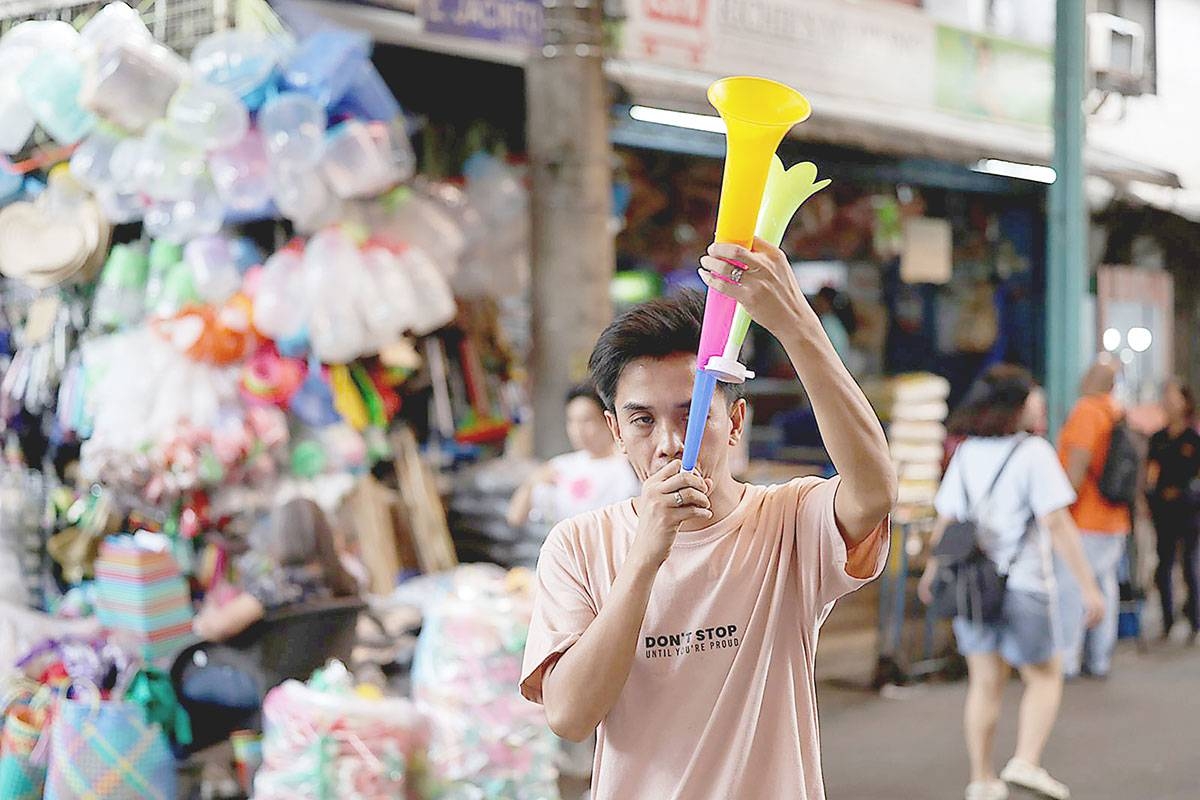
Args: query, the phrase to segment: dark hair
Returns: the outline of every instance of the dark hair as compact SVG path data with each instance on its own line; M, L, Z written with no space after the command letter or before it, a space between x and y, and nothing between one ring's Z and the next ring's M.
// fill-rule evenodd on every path
M998 364L988 369L971 387L962 401L950 416L947 425L949 432L954 435L977 437L998 437L1012 435L1020 431L1022 413L1028 397L1036 385L1030 373L1024 368L1009 364Z
M583 383L572 386L568 391L565 398L565 404L569 404L577 399L584 398L591 400L602 410L604 409L604 404L593 385L589 383Z
M620 377L626 365L640 358L663 358L683 353L695 354L698 350L703 319L705 299L701 292L689 289L680 291L670 296L658 298L636 306L617 317L600 335L589 360L589 368L595 388L607 410L615 411L615 395ZM744 396L743 385L720 382L719 386L729 404Z

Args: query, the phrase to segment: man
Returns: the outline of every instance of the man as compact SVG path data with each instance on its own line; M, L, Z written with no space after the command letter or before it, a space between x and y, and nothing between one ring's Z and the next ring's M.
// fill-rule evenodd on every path
M535 471L513 496L506 516L510 526L519 527L531 520L551 524L638 495L640 484L626 457L618 451L606 424L602 401L590 385L572 387L566 398L566 430L573 452L557 456Z
M1082 673L1101 679L1108 675L1117 639L1119 593L1118 568L1125 550L1126 538L1132 527L1129 507L1109 502L1100 492L1099 479L1103 473L1112 431L1123 414L1112 393L1115 385L1116 369L1110 357L1103 356L1090 367L1081 384L1080 397L1062 428L1059 438L1059 457L1078 496L1070 511L1081 534L1084 550L1106 600L1105 616L1099 625L1087 631L1082 623L1083 614L1078 585L1070 578L1063 579L1061 587L1065 651L1063 669L1066 677L1073 678Z
M722 386L712 401L696 473L682 472L680 467L704 301L696 292L645 304L622 315L599 337L590 367L614 438L644 483L639 497L562 523L550 534L539 559L537 593L520 688L525 697L544 704L551 727L562 737L580 741L599 726L593 783L593 800L823 799L813 668L818 632L834 601L877 576L887 556L888 513L895 499L896 478L881 427L867 400L839 359L780 250L757 239L752 252L734 245L714 244L701 262L704 283L740 301L755 320L779 339L806 388L838 478L807 478L768 488L738 483L729 473L729 452L745 434L746 405L737 386Z

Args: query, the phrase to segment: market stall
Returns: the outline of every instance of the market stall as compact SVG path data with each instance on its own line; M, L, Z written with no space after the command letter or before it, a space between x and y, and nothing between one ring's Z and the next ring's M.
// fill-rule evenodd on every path
M418 159L411 134L420 126L401 107L375 61L369 36L323 24L296 35L262 3L238 3L232 20L213 11L187 29L157 25L170 4L160 3L86 5L4 22L0 51L0 307L3 313L0 416L6 451L0 493L0 575L4 576L4 631L13 630L0 670L7 687L0 722L14 738L22 724L60 736L54 709L89 703L114 712L114 729L155 744L121 779L130 785L172 765L166 745L185 753L192 735L138 710L137 685L164 681L180 649L197 640L204 602L244 583L245 555L282 504L307 497L330 518L339 558L365 595L383 603L406 577L446 573L459 562L443 506L442 469L499 453L523 408L511 297L528 266L528 202L520 168L478 136L462 159ZM432 769L422 796L443 797L493 760L477 741L475 754L461 752L472 724L442 701L426 703L450 723L432 728ZM264 779L263 796L322 796L343 758L379 766L353 741L297 775ZM37 763L15 738L0 749L20 770L22 792L73 778L53 761ZM488 735L498 743L518 729L533 744L545 724L502 704L518 699L514 681L501 692ZM287 744L271 736L271 719L312 709L312 697L290 689L266 706L268 767ZM531 743L478 797L506 797L529 758L545 759ZM497 601L505 653L523 636L520 601ZM311 725L370 723L380 713L371 694L361 720L341 705ZM392 769L351 797L395 796ZM432 649L464 635L449 623L422 637ZM311 690L337 694L356 683L328 672ZM451 696L428 672L418 683L427 698ZM488 596L521 595L501 577ZM423 738L393 754L406 764ZM481 650L454 655L470 670ZM553 766L536 779L553 785Z

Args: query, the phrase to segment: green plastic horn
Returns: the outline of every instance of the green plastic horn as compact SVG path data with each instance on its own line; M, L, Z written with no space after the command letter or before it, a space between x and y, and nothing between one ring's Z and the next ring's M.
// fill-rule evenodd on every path
M830 184L830 179L817 181L817 168L812 162L799 162L786 171L777 155L772 158L762 204L757 221L755 235L777 247L782 241L785 230L799 207L809 198ZM738 303L728 339L723 354L708 361L707 369L727 382L742 383L748 377L753 377L738 360L751 320L747 311Z

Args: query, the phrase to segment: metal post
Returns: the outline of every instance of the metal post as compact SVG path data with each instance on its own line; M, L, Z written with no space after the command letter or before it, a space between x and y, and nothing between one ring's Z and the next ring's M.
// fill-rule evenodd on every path
M586 363L597 336L613 316L609 292L615 262L613 240L609 227L611 211L611 151L608 139L608 108L602 62L602 0L545 0L545 43L540 56L532 59L527 68L528 145L532 171L532 295L534 448L544 458L569 449L564 428L564 396L570 385L586 378Z
M1054 146L1054 168L1058 177L1049 192L1049 226L1047 264L1046 323L1047 359L1046 381L1050 430L1054 436L1066 417L1076 393L1076 385L1085 363L1082 347L1082 308L1087 290L1087 220L1084 193L1083 149L1085 141L1085 123L1082 104L1085 86L1085 0L1058 0L1055 43Z

